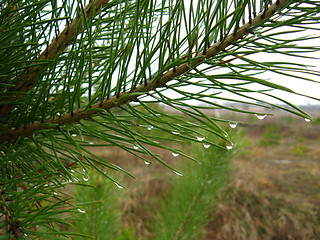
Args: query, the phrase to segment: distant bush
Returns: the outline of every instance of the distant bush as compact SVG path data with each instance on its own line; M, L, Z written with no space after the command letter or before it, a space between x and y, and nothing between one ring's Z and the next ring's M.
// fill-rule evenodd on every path
M261 138L259 143L261 146L265 146L276 145L280 143L281 136L280 135L280 129L278 126L274 125L269 125L265 126L262 137Z
M320 117L319 117L314 120L313 121L314 124L319 125L320 125Z
M223 148L215 148L208 143L214 139L206 139L202 141L188 145L189 150L199 159L199 162L187 161L177 167L185 174L176 173L166 180L169 186L165 190L165 194L158 197L159 207L153 206L156 209L150 221L144 223L149 229L152 239L163 240L175 239L184 240L196 240L203 236L205 227L211 219L211 215L219 200L219 196L228 182L228 172L230 159L233 155L235 151L229 151ZM110 239L123 240L151 239L148 236L138 236L138 231L137 226L127 225L121 221L122 213L120 206L120 202L130 202L130 196L124 194L120 194L119 190L112 181L104 178L95 171L88 171L85 176L85 184L81 183L74 185L74 190L79 213L74 225L73 230L80 233L77 239L85 240L91 237L98 240Z
M296 146L292 149L291 153L292 155L297 156L301 156L305 155L307 148L306 146Z

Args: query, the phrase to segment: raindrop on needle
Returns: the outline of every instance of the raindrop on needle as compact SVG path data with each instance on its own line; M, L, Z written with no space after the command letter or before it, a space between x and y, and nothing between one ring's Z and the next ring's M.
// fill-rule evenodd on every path
M238 124L238 122L230 122L229 125L231 128L236 128Z
M179 153L172 152L172 154L174 157L178 157L179 155Z
M83 176L83 180L86 181L90 180L89 179L89 177L87 176Z
M183 176L184 175L178 172L175 171L173 172L179 176Z
M212 145L211 144L205 143L203 144L204 148L208 148Z
M86 211L85 210L78 208L80 209L76 209L81 213L86 213Z
M115 182L115 185L119 188L121 189L124 188L124 187Z
M206 138L202 136L201 136L197 136L197 139L198 141L202 141Z
M226 146L227 149L230 150L232 149L234 144L232 143L227 143Z
M267 115L263 114L255 114L256 116L259 120L263 120Z

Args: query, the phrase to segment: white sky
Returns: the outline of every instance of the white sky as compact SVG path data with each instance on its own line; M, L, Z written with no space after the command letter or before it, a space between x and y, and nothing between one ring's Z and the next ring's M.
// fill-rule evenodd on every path
M265 80L269 80L277 84L285 86L297 92L317 98L320 98L320 77L315 77L312 79L319 83L314 83L299 79L292 78L284 76L279 77L275 74L271 73L266 74L262 75ZM297 105L316 104L320 104L318 101L283 92L284 91L273 91L276 95ZM283 55L269 54L263 53L257 53L248 57L257 61L291 61L290 57ZM313 65L316 70L320 70L320 60L310 59L301 59L301 63L308 65ZM311 30L305 30L302 35L313 35L317 34L319 37L319 31ZM320 55L320 51L316 53L308 54L308 55L316 57ZM309 40L310 45L315 45L314 40ZM230 97L232 96L226 92L225 97ZM231 63L235 63L242 60L237 60ZM303 44L309 44L306 40ZM171 96L171 92L167 94ZM192 87L193 90L197 88ZM271 100L274 101L276 104L276 100ZM278 59L280 58L286 58L284 59Z

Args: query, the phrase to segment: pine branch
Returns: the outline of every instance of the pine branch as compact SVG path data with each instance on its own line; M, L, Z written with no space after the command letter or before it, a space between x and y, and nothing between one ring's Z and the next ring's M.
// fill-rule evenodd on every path
M70 45L75 38L81 31L81 23L83 19L83 15L78 12L78 16L72 20L70 24L65 27L65 28L51 43L39 56L34 62L33 66L29 67L20 79L15 86L7 90L4 94L7 93L17 92L14 96L6 98L1 101L7 102L14 101L21 97L32 89L39 79L39 74L47 69L50 65L45 63L46 61L51 60L56 58L64 52L66 48ZM90 18L91 14L95 15L99 13L99 11L104 5L108 4L109 0L94 0L89 3L84 9L85 14L85 18ZM11 105L4 105L0 106L0 116L6 116L13 110L15 106L10 104ZM43 62L45 64L39 64L39 62Z
M12 216L9 206L6 204L6 200L4 194L4 192L1 192L0 207L1 211L4 215L4 220L8 225L8 232L11 232L14 236L17 239L21 237L22 233L20 227L19 221L14 219ZM12 239L11 237L10 239Z
M291 0L278 0L272 4L263 12L262 12L228 36L223 40L216 43L209 48L204 52L198 54L189 61L174 68L166 72L158 79L152 79L145 84L138 85L133 91L124 92L119 95L101 102L96 103L87 109L80 109L74 112L43 121L35 122L31 124L20 126L15 129L9 130L4 129L0 135L0 141L4 142L15 141L20 137L26 137L30 136L38 130L47 129L57 129L61 126L78 122L82 120L91 118L95 115L103 111L107 111L115 107L117 107L125 103L136 100L140 96L150 91L160 87L165 87L167 82L186 73L206 60L215 56L220 52L224 50L233 43L247 35L263 23L288 4L290 4ZM53 52L55 50L58 48L54 48Z

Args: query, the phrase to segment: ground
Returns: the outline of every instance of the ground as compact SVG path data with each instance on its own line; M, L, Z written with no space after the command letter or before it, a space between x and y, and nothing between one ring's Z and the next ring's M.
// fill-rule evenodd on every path
M239 135L235 143L236 154L231 161L230 180L216 208L212 213L211 220L204 232L204 239L209 240L213 239L226 240L295 239L315 240L320 238L320 123L319 112L314 113L314 122L307 122L302 118L295 117L280 112L274 116L269 116L261 121L252 116L229 115L223 116L233 120L241 121L237 128L228 130ZM123 210L123 226L134 228L138 239L150 239L150 233L145 223L152 220L151 213L146 210L145 205L157 204L158 198L166 191L167 185L166 178L169 170L157 163L146 166L143 161L125 152L109 148L95 150L97 154L129 170L137 179L126 182L129 199L125 199L122 204ZM172 157L170 152L160 152L164 161L171 161Z

